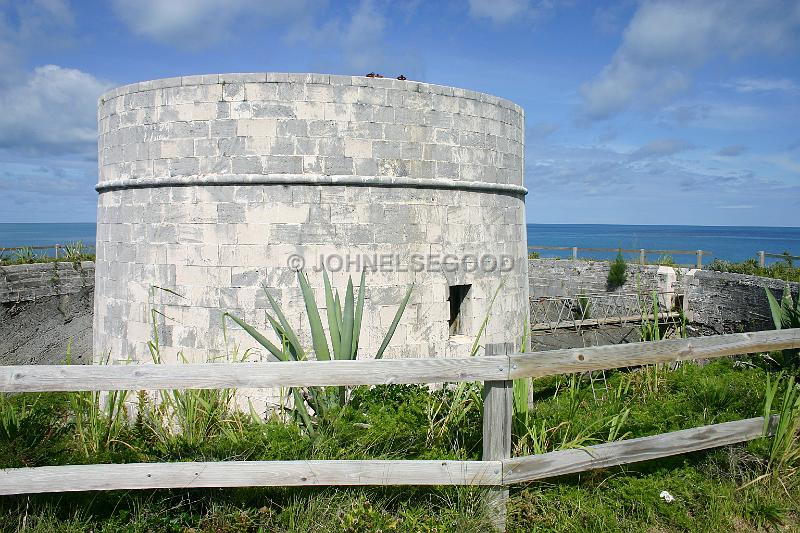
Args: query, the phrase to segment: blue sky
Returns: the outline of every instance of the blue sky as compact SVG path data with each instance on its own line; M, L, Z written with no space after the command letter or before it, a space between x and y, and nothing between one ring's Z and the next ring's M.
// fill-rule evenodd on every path
M363 74L372 71L493 93L521 104L526 112L526 173L528 222L799 226L800 193L800 2L759 0L629 1L603 3L584 1L471 0L467 1L311 0L113 0L106 2L0 0L0 222L94 221L96 197L96 99L106 88L137 81L178 75L224 72L281 71Z

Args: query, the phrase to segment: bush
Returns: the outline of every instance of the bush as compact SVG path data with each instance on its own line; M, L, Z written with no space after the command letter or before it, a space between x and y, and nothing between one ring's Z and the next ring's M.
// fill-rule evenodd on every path
M620 250L615 259L611 264L607 280L608 289L612 290L615 289L623 285L627 279L627 265Z
M782 259L764 267L760 267L756 259L751 258L741 262L735 263L719 259L715 259L707 266L708 270L733 273L759 276L773 278L793 282L800 282L800 268L794 266L791 258Z

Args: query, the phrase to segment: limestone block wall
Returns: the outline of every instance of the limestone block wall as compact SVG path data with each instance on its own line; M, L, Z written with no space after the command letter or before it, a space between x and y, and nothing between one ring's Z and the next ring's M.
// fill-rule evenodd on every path
M0 304L32 301L46 297L74 294L84 290L89 291L93 289L95 272L94 262L85 261L80 263L62 262L42 263L18 265L0 266Z
M289 257L303 262L324 310L320 256L331 269L332 283L343 293L350 274L357 283L364 261L383 263L368 274L361 356L369 357L378 346L407 287L414 282L414 293L386 356L408 357L466 355L499 286L484 342L517 342L527 319L528 288L523 177L523 110L497 97L454 88L404 81L343 76L264 73L183 77L139 83L115 89L101 97L99 105L99 184L94 339L95 351L123 359L147 358L146 344L156 320L164 358L175 361L180 353L190 361L220 356L235 343L261 357L256 344L229 323L227 347L223 338L222 314L231 310L266 332L268 304L262 286L282 303L290 321L308 338L305 310ZM461 333L450 335L449 286L472 285L460 313ZM492 269L492 260L505 262Z
M528 259L529 267L530 293L531 297L550 297L573 296L580 294L606 292L610 263L605 261L594 261L563 259ZM627 281L616 292L632 292L647 293L654 290L665 291L680 289L674 269L655 265L640 265L632 263L627 266Z
M779 300L787 283L780 280L740 274L697 270L687 280L687 301L693 313L693 321L706 326L720 334L774 329L774 326L764 288L769 288ZM788 283L795 300L800 293L800 283Z
M740 274L650 265L628 264L628 281L616 291L635 293L640 292L647 293L655 289L659 291L673 291L684 296L684 309L688 310L692 323L719 334L773 329L773 324L764 288L772 290L776 298L780 297L786 285L782 280ZM606 281L610 264L605 261L558 260L552 259L530 259L529 263L530 295L532 302L541 297L574 297L579 294L607 292ZM789 288L796 299L800 293L800 283L789 283ZM631 303L634 312L639 304L633 299Z

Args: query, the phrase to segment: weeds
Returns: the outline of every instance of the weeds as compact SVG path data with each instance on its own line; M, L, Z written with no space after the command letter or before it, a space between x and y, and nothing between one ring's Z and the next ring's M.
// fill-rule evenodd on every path
M760 267L756 259L750 259L737 263L732 263L724 260L716 259L707 266L709 270L759 276L777 279L792 282L800 282L800 268L794 265L791 259L782 259L770 265L764 267Z
M90 247L84 245L82 241L78 241L73 243L68 243L63 247L64 253L58 257L46 255L48 253L38 253L31 246L17 248L8 255L5 250L0 250L0 266L41 263L45 263L66 261L74 264L84 261L93 261L96 255L90 252Z
M790 376L786 384L782 400L778 408L779 419L773 428L773 434L770 440L768 450L768 473L784 478L788 478L794 475L800 466L800 388L795 383L794 376ZM764 434L767 434L770 427L770 419L778 390L783 381L783 376L779 374L773 381L767 375L764 409Z

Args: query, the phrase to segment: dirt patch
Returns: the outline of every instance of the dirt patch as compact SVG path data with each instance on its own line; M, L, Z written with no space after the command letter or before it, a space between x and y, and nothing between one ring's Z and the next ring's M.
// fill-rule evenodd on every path
M0 365L24 364L60 364L64 362L68 344L71 340L72 361L76 363L91 363L92 356L93 289L85 289L77 293L63 296L44 297L33 301L3 304L0 308Z

